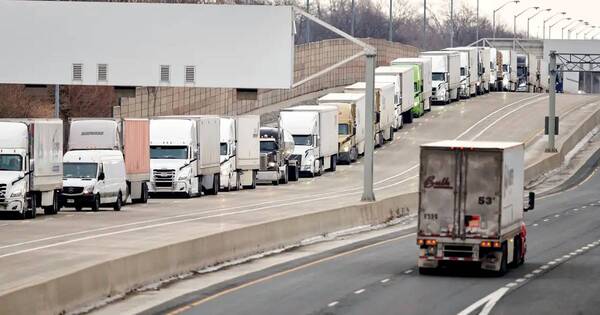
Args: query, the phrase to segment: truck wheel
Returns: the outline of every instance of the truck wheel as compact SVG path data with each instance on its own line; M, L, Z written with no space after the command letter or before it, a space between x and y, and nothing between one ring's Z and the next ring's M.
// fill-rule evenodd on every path
M278 180L273 180L272 183L272 185L276 186L279 185L280 181L280 179L276 179Z
M146 182L142 183L142 195L140 200L138 201L141 203L145 204L148 202L149 196L149 192L148 187Z
M335 172L337 167L337 157L338 156L334 155L330 157L331 161L331 166L329 170L332 172Z
M82 206L80 204L76 204L75 206L75 210L78 211L82 211Z
M91 207L91 210L94 211L98 211L100 208L101 202L100 195L98 194L94 196L93 203Z
M299 172L297 167L295 166L289 166L287 167L288 171L288 177L289 181L298 181L299 177Z
M522 246L522 242L521 237L522 236L518 235L514 237L514 249L513 260L510 264L510 268L515 268L521 265L524 261L524 257L521 256Z
M384 142L383 132L379 134L378 133L378 137L377 146L379 147L383 146Z
M116 211L120 211L122 206L122 193L119 191L116 201L113 206L113 210Z
M257 172L258 171L254 170L252 172L252 181L250 185L244 185L243 188L246 189L255 189L256 187L256 180Z
M22 217L22 219L32 219L36 217L36 200L35 195L31 195L29 200L28 202L27 209L23 212Z
M236 173L236 181L235 190L237 191L241 190L241 177L239 173Z
M282 184L287 184L289 180L289 176L287 168L286 168L283 173L283 175L281 179L280 177L279 183Z
M412 113L411 111L406 111L408 112L402 113L404 123L411 123L413 122L413 118Z
M213 176L213 183L212 188L207 191L208 194L211 195L217 195L220 185L220 175L216 174L214 175Z
M394 132L393 128L390 128L390 136L388 141L393 141L394 139Z
M508 253L506 241L502 246L502 256L501 261L500 268L496 273L497 276L502 276L506 274L508 270L507 257Z
M422 275L429 275L433 274L433 273L435 269L434 268L430 268L420 267L418 269L419 274Z
M54 215L58 213L58 207L59 209L58 201L58 197L56 191L53 196L53 203L51 206L43 207L44 213L46 215Z
M315 172L315 176L321 176L323 173L323 162L320 158L318 161L319 161L318 169L316 173Z
M356 147L352 147L350 151L350 163L355 162L358 158L358 151Z

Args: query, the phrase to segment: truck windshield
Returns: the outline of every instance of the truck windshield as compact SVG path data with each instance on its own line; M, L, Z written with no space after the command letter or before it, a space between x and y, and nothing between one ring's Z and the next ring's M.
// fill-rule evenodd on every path
M293 137L295 145L310 146L313 144L312 141L312 136L310 135L293 135Z
M466 69L463 67L461 67L460 70L460 75L462 76L466 76Z
M443 73L434 73L436 72L432 73L432 81L445 81L445 74Z
M338 125L338 134L341 135L348 135L349 133L349 125L345 123Z
M96 178L97 172L97 163L72 163L68 162L63 164L63 178Z
M228 147L227 143L223 142L221 143L220 144L220 155L224 156L228 155Z
M184 146L150 146L150 159L188 159L188 147Z
M508 72L509 70L508 69L508 65L506 64L503 65L503 70L504 72Z
M2 154L4 155L0 155L0 170L5 171L21 171L22 169L22 156L21 156L17 154Z
M260 152L263 153L269 153L277 150L277 144L273 141L260 141Z

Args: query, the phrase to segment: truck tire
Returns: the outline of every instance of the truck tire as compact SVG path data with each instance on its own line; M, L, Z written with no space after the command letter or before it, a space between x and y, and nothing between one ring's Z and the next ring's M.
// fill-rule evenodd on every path
M99 194L98 194L94 196L93 202L91 208L92 211L99 211L101 203L101 199Z
M379 132L378 137L377 146L379 147L383 146L384 142L384 138L383 133L384 132L380 133Z
M324 169L323 164L324 164L322 159L319 159L319 164L317 172L316 171L315 176L321 176L323 173Z
M53 203L51 206L43 207L44 213L46 215L54 215L58 213L58 207L59 209L58 200L58 194L55 192L53 196Z
M350 163L355 162L357 161L358 157L358 149L356 147L352 147L349 156L350 154Z
M507 244L505 241L502 246L502 256L501 260L500 269L496 272L496 276L502 276L506 274L508 270L507 258L508 252L507 248Z
M393 128L390 128L390 136L388 141L390 141L390 142L394 140L394 132Z
M520 234L514 237L514 248L513 261L508 265L512 268L515 268L521 265L524 261L524 257L521 256L522 246L522 240Z
M413 116L411 111L406 111L408 112L402 113L403 122L406 123L412 123L413 121Z
M36 217L36 200L35 195L31 195L27 206L27 209L23 211L21 219L32 219Z
M241 190L241 176L240 174L236 172L236 181L235 190L237 191Z
M119 190L118 195L116 201L113 206L113 210L116 211L120 211L122 207L122 194Z
M283 176L279 181L279 183L283 184L287 184L289 180L289 175L288 170L289 169L285 168Z
M148 187L146 182L143 182L141 185L141 193L140 198L132 199L132 203L143 203L143 204L147 203L147 202L149 198L149 194Z
M212 188L207 190L207 194L210 195L217 195L220 187L220 175L216 174L214 176L213 174L213 179Z
M331 161L331 166L329 170L332 172L335 172L337 167L337 155L334 155L330 157Z
M289 166L287 167L288 171L288 177L289 181L298 181L299 177L299 174L298 167L294 166Z
M419 267L418 270L419 274L422 275L432 275L435 270L435 268L431 268Z

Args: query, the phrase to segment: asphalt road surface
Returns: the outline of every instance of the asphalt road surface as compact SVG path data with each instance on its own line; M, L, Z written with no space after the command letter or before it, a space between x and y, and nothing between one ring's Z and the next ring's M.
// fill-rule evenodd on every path
M361 314L599 314L600 294L600 172L592 172L588 178L573 189L548 196L538 201L535 210L525 214L528 227L528 252L525 264L502 277L498 277L468 268L450 268L431 275L419 275L416 265L417 249L414 232L390 235L385 238L359 244L319 257L272 268L193 293L150 310L148 314L168 313L175 314L262 314Z

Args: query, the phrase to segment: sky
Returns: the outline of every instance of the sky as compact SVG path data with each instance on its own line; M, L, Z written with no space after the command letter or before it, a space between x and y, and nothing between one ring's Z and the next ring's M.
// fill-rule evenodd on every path
M496 13L497 24L500 21L512 30L513 24L513 16L518 13L529 7L539 6L544 9L553 9L549 12L545 12L541 13L531 20L530 29L530 34L537 36L542 37L542 21L559 12L568 12L565 16L577 20L582 19L592 25L600 27L600 0L521 0L520 4L509 4L501 10ZM491 22L493 10L510 0L480 0L480 15L488 17ZM427 4L433 11L439 11L434 8L439 8L440 11L449 11L450 0L427 0ZM535 10L530 9L517 19L517 30L526 32L527 18L535 14ZM463 5L471 6L475 11L477 0L454 0L455 11ZM572 22L566 20L556 25L553 29L553 37L560 36L560 29ZM424 0L407 0L421 10ZM559 17L547 22L546 26L559 20Z

